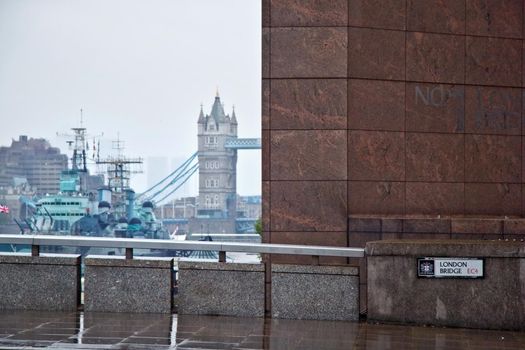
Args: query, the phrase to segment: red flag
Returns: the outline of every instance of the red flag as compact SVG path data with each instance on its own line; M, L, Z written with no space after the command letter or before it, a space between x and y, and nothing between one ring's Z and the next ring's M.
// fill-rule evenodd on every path
M0 213L4 213L8 214L9 212L9 208L6 206L0 205Z

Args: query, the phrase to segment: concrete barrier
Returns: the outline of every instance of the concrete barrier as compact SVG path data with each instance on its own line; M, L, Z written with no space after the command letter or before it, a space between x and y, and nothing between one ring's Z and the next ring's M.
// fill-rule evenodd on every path
M31 256L27 254L13 253L2 253L0 257L0 309L40 310L59 311L76 311L80 302L80 255L43 254L39 256Z
M85 278L84 297L85 303L84 307L86 311L121 312L164 313L171 313L172 307L173 258L144 258L124 259L124 257L92 256L87 256L85 260Z
M178 268L179 272L178 287L178 314L187 314L218 315L250 317L263 317L265 312L264 305L265 292L264 281L264 265L258 264L237 264L202 262L179 262Z
M359 320L359 283L358 268L354 267L340 266L283 265L276 264L272 266L271 287L271 301L272 317L293 319L328 320Z
M173 281L173 259L133 258L133 249L203 250L219 252L219 261L225 261L226 252L310 256L310 261L317 265L322 257L353 258L364 257L364 249L326 246L311 246L280 244L260 244L174 241L170 240L40 235L0 235L0 244L16 244L29 245L33 254L38 255L41 246L57 246L125 249L126 258L111 256L87 256L85 263L85 311L170 313L173 309L174 299L180 304L179 313L262 317L266 313L271 314L271 285L272 273L269 260L263 264L187 263L180 263L179 295L172 299ZM276 306L288 297L296 282L305 283L300 287L317 295L319 286L323 285L336 292L320 296L326 299L346 293L358 271L354 268L345 272L343 268L336 271L327 267L308 266L277 268L276 273L281 273L282 283L276 287ZM282 308L277 313L278 317L326 319L357 319L346 303L359 299L358 293L352 292L350 299L343 302L339 299L317 303L323 310L314 309L315 316L304 316L290 309ZM344 310L344 315L336 314L329 316L331 312ZM344 281L342 288L336 280ZM303 308L299 302L294 307Z
M368 242L366 246L368 275L368 320L373 321L385 321L473 328L496 329L525 330L525 244L517 242L494 241L416 240L387 240L383 241ZM457 259L462 258L475 258L483 260L483 277L441 278L418 276L418 272L438 274L443 261L435 258ZM434 261L430 267L421 265L431 260ZM418 265L419 258L431 258L424 260Z
M271 302L272 317L279 318L327 320L357 320L359 316L359 284L358 269L354 267L340 266L272 265L271 276ZM178 298L178 314L219 315L253 317L263 317L265 312L265 293L270 291L265 288L265 264L238 264L195 262L179 262Z

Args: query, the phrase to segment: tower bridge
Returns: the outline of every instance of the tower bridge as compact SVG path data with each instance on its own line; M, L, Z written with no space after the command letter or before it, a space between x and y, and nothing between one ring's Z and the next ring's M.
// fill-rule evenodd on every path
M237 216L237 150L261 149L261 139L253 138L238 138L238 124L234 107L230 115L225 113L218 91L209 115L204 115L202 104L198 119L198 151L199 173L199 197L196 217L189 220L189 231L194 232L236 232L245 230L246 222L236 222Z
M199 177L199 191L195 218L186 219L163 219L164 224L188 224L189 231L195 233L220 233L245 232L252 228L257 218L237 218L237 151L242 150L248 150L261 149L261 138L238 138L238 123L234 107L231 114L226 114L217 91L213 105L209 114L205 114L202 104L197 122L198 128L198 150L177 169L154 186L141 195L144 199L155 200L158 204L172 195L194 174L198 171Z
M224 147L227 149L261 149L261 139L255 138L238 138L234 139L231 139L227 140Z

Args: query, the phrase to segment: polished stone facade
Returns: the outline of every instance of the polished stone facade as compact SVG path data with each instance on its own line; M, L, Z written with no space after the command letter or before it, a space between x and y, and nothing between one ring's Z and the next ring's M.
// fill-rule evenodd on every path
M336 222L346 220L347 214L442 215L523 215L523 88L523 3L519 0L481 2L462 0L429 3L409 0L365 1L315 1L263 0L263 180L268 203L265 215L266 240L271 242L273 233L292 231L347 231ZM326 187L330 193L347 193L347 198L322 197ZM320 197L301 196L305 188L312 188ZM313 206L321 218L310 212Z
M489 237L483 220L464 233L457 233L446 223L431 222L424 233L411 228L411 220L419 225L428 218L478 218L497 217L514 221L525 215L525 142L524 104L525 92L523 0L458 0L434 1L400 0L263 0L262 41L263 240L267 242L354 246L363 246L365 242L394 236L436 238L510 238L502 232ZM378 217L380 224L393 218L400 220L399 227L380 226L365 231L352 229L352 219ZM271 256L272 262L299 262L292 257ZM360 274L363 293L366 285L366 271ZM519 232L525 232L525 222L518 220ZM510 239L524 239L524 234L513 234Z

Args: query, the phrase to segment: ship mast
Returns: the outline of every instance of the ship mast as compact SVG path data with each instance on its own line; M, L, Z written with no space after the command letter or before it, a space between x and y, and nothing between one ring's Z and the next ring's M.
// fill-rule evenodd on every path
M55 133L59 136L70 138L66 143L69 145L70 149L72 148L73 153L71 159L71 169L78 172L88 174L87 163L88 158L87 152L89 152L88 145L88 140L87 142L89 136L86 131L87 130L83 125L83 110L81 107L80 112L80 126L71 128L74 133ZM84 187L83 180L81 180L81 192L84 190L83 185ZM95 149L95 139L93 139L93 146ZM101 135L96 135L97 138L103 136L103 132Z
M142 173L142 169L143 159L139 157L137 158L128 158L123 155L124 143L118 135L117 140L112 142L112 147L116 152L116 156L110 156L104 159L97 159L96 164L105 168L104 174L106 174L109 188L112 192L112 205L115 211L122 215L124 215L126 211L126 191L131 190L130 183L130 175L135 174Z
M83 109L80 109L80 127L70 129L74 131L74 147L72 161L72 169L78 171L87 172L86 149L86 128L83 127Z

